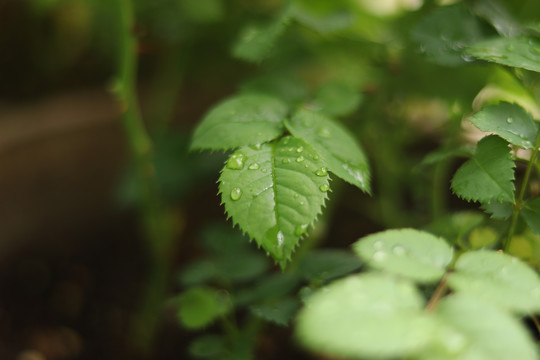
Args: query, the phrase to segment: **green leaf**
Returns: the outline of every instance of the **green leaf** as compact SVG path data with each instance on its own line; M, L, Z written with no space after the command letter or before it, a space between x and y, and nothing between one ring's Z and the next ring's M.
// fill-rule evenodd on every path
M250 307L251 312L255 315L265 320L279 325L286 326L288 325L291 319L300 307L299 301L294 298L287 298L276 302L268 304L264 304L256 305Z
M266 57L276 40L284 31L290 22L291 12L291 6L287 6L273 21L268 24L262 25L247 25L242 31L233 48L233 56L240 59L252 62L260 62Z
M241 88L241 92L252 92L266 94L278 98L291 106L298 106L308 95L308 90L306 85L298 77L291 73L281 70L263 75L242 83Z
M198 24L202 24L215 22L221 20L224 16L224 6L221 0L184 0L179 2L181 14L191 21Z
M478 249L486 247L495 244L499 238L499 234L493 229L490 227L484 226L482 227L478 227L471 231L468 241L470 249Z
M326 169L326 164L308 144L301 140L293 137L285 137L276 142L250 147L243 147L232 154L221 174L219 188L226 211L236 224L269 253L283 266L290 258L300 239L319 214L327 196L329 188L329 179Z
M282 135L284 130L282 122L288 111L286 104L275 98L260 94L244 94L229 98L212 108L195 130L192 142L191 149L227 150L245 145L256 144L272 140Z
M536 197L526 202L523 207L521 214L522 216L533 233L540 234L540 197Z
M231 308L231 303L229 297L224 293L214 289L206 287L194 287L180 294L178 298L178 303L179 307L178 316L183 326L190 329L197 329L205 327L214 322L217 318L226 314Z
M501 3L496 0L483 0L481 1L476 1L472 2L472 11L477 15L489 21L498 33L506 37L510 37L519 35L524 31L519 23L508 11Z
M306 305L298 314L296 330L299 340L311 350L338 357L355 358L406 357L418 352L429 342L434 325L431 320L423 312L424 301L422 297L411 283L380 274L370 274L354 275L334 282L308 297Z
M355 243L353 248L357 255L375 268L399 275L421 282L433 282L439 280L444 274L453 257L453 250L444 240L426 232L412 229L389 230L366 236Z
M328 169L337 176L366 192L370 193L370 175L368 163L363 151L360 147L355 139L351 136L350 132L329 118L319 113L302 109L295 114L291 121L286 120L285 124L287 128L294 136L302 139L314 147L321 156L328 163Z
M531 360L537 359L534 343L527 331L519 321L509 314L495 306L462 294L447 296L439 304L434 315L440 324L433 333L433 345L418 359L457 360L506 360L510 359Z
M485 203L481 205L482 210L489 214L491 218L496 219L508 219L512 215L513 209L513 204L509 202L498 203L496 202L489 203Z
M193 356L199 358L204 358L215 359L225 351L226 345L226 340L223 336L210 334L212 335L205 335L198 337L190 343L189 348L189 353Z
M293 16L298 22L324 35L334 33L348 28L352 26L355 20L353 14L346 11L335 11L329 14L328 13L322 14L318 13L313 9L309 9L309 3L305 1L302 5L298 4L294 9Z
M322 249L318 250L311 250L303 259L299 266L299 273L310 282L320 282L329 280L343 276L357 270L362 266L362 262L354 255L348 251L332 249Z
M235 298L235 304L244 305L260 301L267 301L272 300L289 295L297 289L302 279L295 273L285 272L287 273L275 273L258 280L256 285L247 289L240 291Z
M458 169L452 180L451 187L454 193L460 197L468 201L479 201L485 203L489 203L494 200L500 203L505 201L510 202L514 202L514 170L515 164L510 153L510 149L507 142L495 135L485 136L478 144L475 155Z
M516 104L511 104L506 102L502 102L496 105L488 105L468 119L482 131L495 133L509 142L524 149L529 149L533 148L535 142L538 134L538 127L532 116L528 113L520 106Z
M314 107L318 108L320 107L323 112L330 116L343 116L352 113L359 105L362 99L361 94L345 84L338 82L331 82L325 84L316 91L313 101Z
M469 211L462 211L439 217L424 229L447 240L452 244L461 244L464 237L476 227L484 222L484 217L481 213Z
M480 250L463 254L456 263L454 272L449 275L448 282L451 288L458 292L467 293L480 299L484 299L509 309L523 314L540 311L540 277L534 270L517 258L496 251Z
M507 66L540 72L540 44L536 39L527 37L514 37L510 38L496 38L476 43L466 49L466 53L476 58L487 61Z
M460 4L448 6L440 7L427 16L422 19L412 32L412 39L418 44L420 51L430 60L441 65L452 66L463 65L466 61L463 56L463 50L466 46L475 42L482 38L482 34L479 22L475 17L471 15L467 8Z

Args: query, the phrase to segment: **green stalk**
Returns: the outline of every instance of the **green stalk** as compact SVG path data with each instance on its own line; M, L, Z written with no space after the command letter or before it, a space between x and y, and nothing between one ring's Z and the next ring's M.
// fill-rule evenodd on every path
M116 6L118 39L118 78L115 90L116 95L121 104L123 127L134 162L139 195L139 201L138 206L142 224L144 238L149 258L149 274L140 309L133 323L130 338L137 349L146 354L151 350L159 312L166 295L170 261L168 255L172 237L171 227L159 193L155 173L151 139L145 127L139 108L137 97L137 41L132 32L134 25L134 12L131 0L117 0L113 2Z
M530 159L528 163L517 200L514 204L512 217L511 222L506 240L503 242L502 247L504 252L507 252L510 246L511 240L514 234L517 223L518 218L520 213L522 209L524 197L528 184L532 168L535 163L538 152L539 141L537 137L534 148L532 151Z

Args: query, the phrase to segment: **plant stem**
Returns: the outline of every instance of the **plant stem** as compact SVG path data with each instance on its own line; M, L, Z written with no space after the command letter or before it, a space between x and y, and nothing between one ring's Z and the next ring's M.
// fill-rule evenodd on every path
M511 239L514 234L517 223L518 218L520 213L522 209L524 196L527 188L532 168L536 160L538 152L538 137L533 148L530 159L527 166L521 186L519 194L514 206L511 222L506 240L502 243L502 248L504 252L507 252L510 246Z
M445 273L442 279L439 283L428 303L425 308L425 311L428 312L435 310L436 307L438 303L445 293L447 289L447 279L448 273L449 272Z
M118 76L115 92L117 97L121 104L123 126L134 163L139 194L138 205L141 218L145 243L150 259L148 277L141 306L132 326L130 339L138 350L146 354L151 350L157 319L157 314L166 295L168 271L170 262L168 255L173 233L159 193L155 174L151 140L146 129L139 109L137 97L137 42L132 32L134 25L134 12L131 0L116 0L118 19Z

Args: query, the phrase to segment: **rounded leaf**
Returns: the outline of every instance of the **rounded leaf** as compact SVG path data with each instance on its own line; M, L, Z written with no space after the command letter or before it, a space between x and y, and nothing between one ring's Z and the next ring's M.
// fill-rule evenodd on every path
M426 232L412 229L397 229L382 232L367 236L356 242L353 246L355 252L372 267L396 274L421 282L433 282L438 280L444 275L446 268L453 258L453 250L443 239Z
M209 325L219 317L227 313L231 307L231 303L229 297L224 293L214 289L206 287L196 287L188 290L179 295L178 302L179 309L178 316L181 322L186 328L195 329L202 328Z
M533 269L517 258L497 251L480 250L463 254L455 264L455 271L448 278L448 283L454 291L470 294L476 297L490 301L509 309L523 314L540 311L540 277Z
M422 349L429 341L433 327L432 321L423 312L424 300L411 283L380 274L355 275L336 281L308 297L306 305L298 314L296 330L299 340L307 347L314 351L341 357L365 358L380 357L401 357L413 354Z

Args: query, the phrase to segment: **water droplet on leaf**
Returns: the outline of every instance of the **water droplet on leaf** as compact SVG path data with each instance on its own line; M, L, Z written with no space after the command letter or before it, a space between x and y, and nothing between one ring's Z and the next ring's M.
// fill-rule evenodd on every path
M317 135L318 135L325 138L329 138L331 135L330 131L329 129L325 127L322 127L317 130Z
M296 148L296 152L300 153L303 152L304 149L303 146L300 146Z
M266 167L265 169L264 167L261 171L264 173L268 172L267 171Z
M303 156L299 156L296 160L298 162L303 162L305 160Z
M230 156L230 158L228 159L226 167L229 169L236 170L242 170L244 167L246 159L247 161L247 156L241 153L237 153Z
M403 246L397 245L393 247L392 251L395 255L400 256L401 256L405 255L407 251L406 250Z
M329 186L328 184L324 184L319 187L320 191L325 192L327 192L329 190Z
M329 175L328 174L328 172L326 168L324 167L321 168L315 171L315 173L316 175L321 177Z
M301 224L303 225L298 225L295 232L296 236L301 236L307 232L308 225L306 224Z
M290 163L290 159L288 158L284 158L282 161L282 163L286 164Z
M509 124L513 123L513 119L510 117L509 116L506 120L507 123Z
M230 195L231 199L235 201L240 199L242 195L242 190L239 188L235 188L231 191Z
M382 241L378 240L379 241L374 242L373 247L374 249L378 250L383 248L384 244Z
M248 169L252 170L256 170L260 168L260 165L258 163L254 163L250 165L249 165Z
M373 257L372 257L374 261L379 262L386 260L387 256L387 253L383 251L376 251L373 255Z

